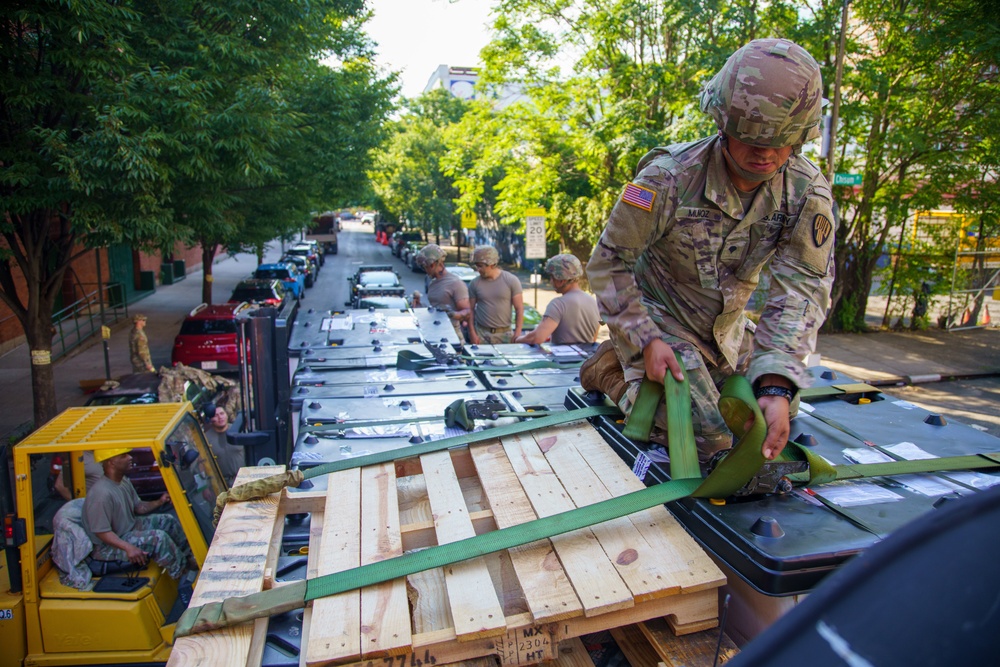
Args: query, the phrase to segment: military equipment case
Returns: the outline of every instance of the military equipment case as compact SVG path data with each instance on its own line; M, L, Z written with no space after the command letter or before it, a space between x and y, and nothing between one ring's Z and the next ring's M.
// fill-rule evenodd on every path
M702 545L726 563L757 591L773 597L808 592L830 573L895 530L928 514L943 502L978 491L956 483L953 492L932 497L913 490L915 484L941 480L937 475L864 479L873 491L898 495L894 501L830 509L802 488L786 495L730 500L719 506L706 499L689 498L667 505L670 509ZM836 465L850 463L844 456L844 449L871 449L854 437L807 414L808 409L882 447L908 442L937 457L1000 452L1000 439L962 424L949 422L918 407L877 392L834 398L812 399L792 422L790 440L805 444ZM623 424L611 416L594 418L595 427L622 458L650 485L669 479L669 463L651 462L644 447L622 436ZM852 382L821 366L810 369L820 387ZM574 388L566 396L567 407L581 407L604 399ZM814 490L830 492L832 484Z

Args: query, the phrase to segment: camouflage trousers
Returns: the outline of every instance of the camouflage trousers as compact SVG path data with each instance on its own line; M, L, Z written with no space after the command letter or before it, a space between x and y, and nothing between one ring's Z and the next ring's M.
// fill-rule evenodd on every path
M737 368L733 369L722 358L720 366L709 367L696 347L683 339L665 333L660 337L680 356L689 379L693 416L693 426L700 459L704 463L714 452L733 446L733 437L719 410L720 389L727 378L734 374L744 374L748 369L753 348L753 335L748 331L744 338L738 359ZM662 401L657 410L651 440L666 446L666 406ZM630 382L618 405L624 414L628 415L637 397L642 380ZM642 364L644 360L640 356L637 363Z
M179 580L184 573L187 566L188 554L187 542L179 522L174 516L167 514L153 514L142 516L137 516L135 525L130 532L118 536L123 540L143 550L175 580ZM116 561L128 561L125 551L103 543L94 547L91 555L95 560Z
M487 329L476 326L476 331L479 337L481 343L488 344L509 344L513 342L513 330L511 329L494 333Z

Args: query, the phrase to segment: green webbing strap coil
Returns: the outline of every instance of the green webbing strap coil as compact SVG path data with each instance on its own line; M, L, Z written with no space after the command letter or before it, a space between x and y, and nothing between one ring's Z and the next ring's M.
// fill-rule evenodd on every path
M706 497L725 497L739 489L751 479L764 461L761 450L766 428L748 382L738 375L727 380L722 392L725 399L733 402L723 413L737 415L740 421L729 425L732 431L741 436L733 451L706 480L695 478L678 479L597 503L529 522L375 563L239 598L233 598L186 610L176 626L175 636L179 637L236 624L305 606L307 601L363 587L525 544L600 523L689 496ZM693 431L684 437L685 447L695 448ZM743 432L746 416L755 415L750 432ZM483 433L489 438L499 437L498 428ZM536 427L548 417L529 422ZM684 402L690 412L690 396Z

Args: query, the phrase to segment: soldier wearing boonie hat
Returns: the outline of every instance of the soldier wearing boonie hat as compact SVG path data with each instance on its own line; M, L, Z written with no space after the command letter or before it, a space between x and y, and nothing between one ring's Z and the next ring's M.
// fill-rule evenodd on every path
M447 313L452 323L459 341L465 343L465 338L461 324L466 321L470 314L469 291L464 281L446 269L445 264L447 253L437 244L427 244L417 254L415 260L428 275L426 294L428 304Z
M152 372L156 372L151 360L148 344L148 339L144 330L147 317L143 314L136 314L132 316L133 325L129 339L130 358L133 373Z
M479 274L469 285L470 302L473 324L470 328L470 339L473 344L487 343L492 344L501 344L510 343L521 335L524 315L522 288L517 276L499 267L499 255L496 249L491 246L479 246L473 252L473 264ZM511 330L512 310L514 314L514 326Z
M549 276L555 290L560 295L551 301L546 309L541 322L534 330L517 338L515 342L533 344L545 342L551 338L552 343L558 345L585 344L595 342L601 322L600 314L595 299L580 288L578 283L583 274L582 264L575 256L568 254L559 254L549 259L544 266L545 273Z
M796 392L811 381L801 360L812 352L816 333L829 307L833 275L834 217L830 186L817 167L799 153L802 144L818 136L822 104L820 67L804 48L786 39L759 39L737 50L700 93L701 108L715 119L719 134L696 142L656 148L640 160L634 180L626 184L587 265L587 274L614 343L603 344L580 372L584 388L604 389L627 414L634 403L643 376L661 383L666 373L682 376L674 352L679 353L691 384L696 439L703 459L732 444L732 437L718 410L719 387L731 374L742 373L753 383L769 431L761 451L768 460L778 455L786 442ZM770 267L771 288L757 326L743 314L765 266ZM656 429L666 429L662 404L656 419Z

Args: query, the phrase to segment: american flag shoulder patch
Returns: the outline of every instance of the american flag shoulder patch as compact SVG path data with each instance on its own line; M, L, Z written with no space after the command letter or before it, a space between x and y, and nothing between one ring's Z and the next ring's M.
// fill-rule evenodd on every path
M629 182L622 193L621 200L626 203L644 210L650 213L657 193Z

